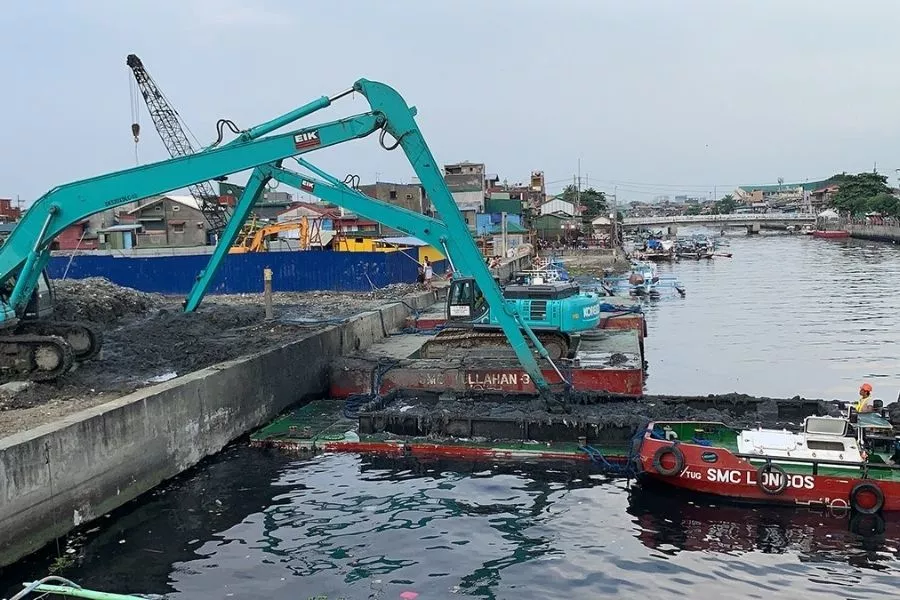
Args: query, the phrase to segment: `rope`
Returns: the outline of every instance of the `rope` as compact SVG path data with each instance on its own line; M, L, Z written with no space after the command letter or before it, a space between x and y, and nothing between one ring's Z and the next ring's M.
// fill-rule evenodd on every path
M420 314L418 310L414 307L403 300L400 300L401 303L409 309L412 313L416 321L419 319Z
M638 459L639 451L641 446L640 442L645 432L643 428L639 428L635 435L631 439L630 450L624 463L614 463L608 460L599 449L587 444L579 447L579 449L587 454L593 464L601 473L631 478L635 478L640 473L640 462Z
M384 375L390 370L400 364L400 360L396 359L380 359L371 372L370 383L370 392L363 394L350 394L345 401L343 409L344 417L351 420L358 418L359 412L362 407L368 403L375 401L381 398L379 391L381 387Z
M407 335L411 334L422 335L435 335L447 327L443 325L438 325L432 328L420 328L415 326L402 328L389 334L393 336L398 335Z

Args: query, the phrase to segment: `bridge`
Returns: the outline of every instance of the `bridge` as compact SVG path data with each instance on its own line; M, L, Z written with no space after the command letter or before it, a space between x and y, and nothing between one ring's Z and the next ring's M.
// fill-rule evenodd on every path
M816 215L808 213L739 213L735 214L697 215L627 217L623 220L623 226L674 225L726 225L783 224L781 225L807 223L814 224L816 220Z

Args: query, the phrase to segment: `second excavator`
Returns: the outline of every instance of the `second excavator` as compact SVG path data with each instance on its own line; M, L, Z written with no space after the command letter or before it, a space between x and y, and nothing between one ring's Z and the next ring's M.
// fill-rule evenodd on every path
M446 300L446 326L422 347L423 358L442 358L465 354L469 356L480 351L494 357L509 349L497 316L497 310L519 313L534 332L552 360L568 358L576 351L581 333L598 328L600 317L600 298L596 294L582 293L577 283L569 281L546 282L539 280L523 284L508 285L503 289L504 307L489 306L476 280L471 277L454 277L451 281Z

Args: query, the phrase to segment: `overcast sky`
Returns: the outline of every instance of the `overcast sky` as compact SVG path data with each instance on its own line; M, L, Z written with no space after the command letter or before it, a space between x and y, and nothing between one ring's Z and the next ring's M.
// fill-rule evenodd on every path
M0 167L0 194L30 200L63 183L135 165L126 55L135 52L203 144L214 140L216 119L226 117L247 128L314 99L347 88L360 76L389 83L419 110L418 122L438 162L478 161L511 182L526 180L531 170L543 170L553 192L571 179L579 166L591 185L611 191L617 185L620 200L649 199L658 194L722 192L742 183L815 180L842 171L880 170L897 183L895 169L900 167L900 67L900 3L895 0L577 0L333 1L300 2L261 0L61 0L8 2L0 13L4 36L0 105L5 151ZM413 173L400 152L384 153L374 136L308 156L337 175L357 173L363 180L409 181ZM140 162L158 161L167 155L141 103ZM348 98L306 121L310 124L366 110L365 100Z

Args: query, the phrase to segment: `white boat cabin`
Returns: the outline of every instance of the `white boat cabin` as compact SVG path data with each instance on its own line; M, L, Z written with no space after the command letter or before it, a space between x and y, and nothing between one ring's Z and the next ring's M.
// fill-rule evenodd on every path
M802 432L791 432L786 430L758 429L741 431L738 437L738 451L742 454L788 459L820 460L835 463L849 463L855 465L867 461L885 463L895 461L895 438L892 424L877 413L861 413L853 420L843 417L813 416L805 418Z

